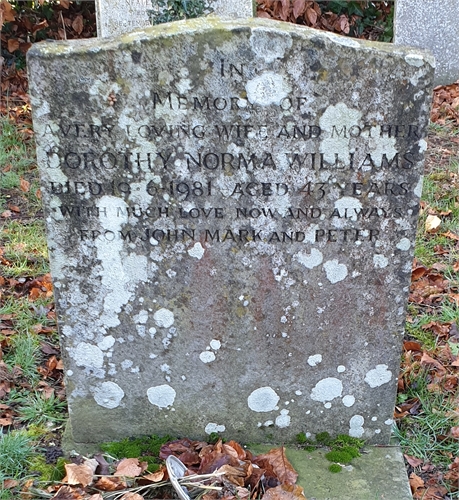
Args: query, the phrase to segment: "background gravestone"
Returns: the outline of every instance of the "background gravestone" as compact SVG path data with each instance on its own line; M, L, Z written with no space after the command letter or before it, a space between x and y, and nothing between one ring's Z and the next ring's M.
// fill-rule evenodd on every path
M152 2L152 0L96 0L97 31L99 37L103 37L114 36L124 34L136 29L150 26L149 11L157 11L161 12L161 8L157 6L157 2ZM252 17L254 14L254 4L253 0L206 0L205 4L206 8L206 12L211 12L215 15L236 18Z
M431 50L436 59L435 80L436 85L450 84L459 80L459 53L457 49L459 45L459 0L444 0L440 3L436 0L396 0L395 4L394 27L394 42L398 45L409 45Z
M433 69L431 56L421 51L361 41L283 23L257 19L232 21L213 18L167 24L125 36L120 40L92 40L37 44L29 52L30 87L62 347L65 360L70 416L75 443L95 443L133 435L153 433L200 437L215 431L244 442L292 441L298 432L348 433L375 443L389 443L421 185L421 173Z

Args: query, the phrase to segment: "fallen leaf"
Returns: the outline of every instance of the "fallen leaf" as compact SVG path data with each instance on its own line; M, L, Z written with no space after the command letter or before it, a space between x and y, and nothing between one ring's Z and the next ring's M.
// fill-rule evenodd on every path
M30 189L30 182L21 177L20 180L20 189L24 192L28 192Z
M19 482L15 480L11 479L7 479L3 481L2 487L5 489L10 489L15 487L18 486Z
M428 215L426 219L425 225L425 229L427 233L435 233L441 224L441 219L435 215Z
M80 465L74 464L65 464L65 468L67 476L64 478L63 482L72 485L77 485L79 484L85 487L92 483L93 479L93 471L89 466L84 464Z
M455 426L451 428L451 434L453 438L458 439L459 439L459 426Z
M446 374L446 370L442 364L428 355L428 354L424 352L422 357L421 360L421 366L429 365L433 365L437 370L440 377Z
M11 54L12 53L19 49L20 45L20 43L18 39L13 38L9 38L7 44L8 50Z
M404 456L407 462L413 467L418 467L423 464L423 460L404 454Z
M102 476L94 485L95 488L105 491L116 491L124 489L127 487L127 483L119 477L107 476Z
M62 7L66 9L69 9L70 5L70 0L60 0L60 2L59 2Z
M103 500L103 498L101 494L100 493L96 493L98 494L95 494L88 498L88 500Z
M159 482L160 482L164 479L166 470L164 466L161 469L153 473L152 473L142 476L142 479L145 479L154 483Z
M274 472L281 483L293 484L296 482L298 475L297 473L288 460L285 454L285 448L283 447L271 449L268 453L258 456L254 459L254 463L258 464L258 462L266 460L272 467Z
M293 15L295 19L302 15L305 10L306 4L306 0L294 0L293 3Z
M459 235L456 234L450 231L445 232L447 233L442 233L441 235L453 240L458 241L459 241Z
M404 350L407 351L422 351L422 347L420 343L419 342L411 341L405 341L403 345Z
M422 488L424 487L424 483L423 479L418 476L414 473L411 473L410 476L409 481L412 492L415 493L418 488Z
M82 33L84 26L83 20L83 16L80 14L78 14L72 23L72 27L73 29L78 35Z
M69 486L62 486L57 492L55 496L51 498L53 499L51 500L82 500L83 498L82 492L83 491L78 488L72 488Z
M144 500L144 497L139 494L132 492L128 492L119 499L122 500Z
M288 485L284 484L278 486L274 488L270 488L263 496L263 500L288 500L301 499L305 500L304 492L302 487L298 485Z
M135 458L130 458L121 460L117 467L116 471L113 476L118 476L135 477L139 476L143 472L141 466L140 468L139 460Z

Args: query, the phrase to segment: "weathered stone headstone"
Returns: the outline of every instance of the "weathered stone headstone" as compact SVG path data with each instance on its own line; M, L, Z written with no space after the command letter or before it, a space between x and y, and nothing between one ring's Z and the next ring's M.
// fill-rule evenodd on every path
M97 31L99 37L106 37L120 35L124 34L139 28L143 28L151 25L149 12L161 9L151 0L96 0ZM234 18L239 18L252 17L254 14L254 4L253 0L235 0L231 1L223 0L206 0L206 12L211 12L215 15Z
M434 54L436 61L435 78L435 85L451 84L459 80L459 53L457 49L459 45L459 0L444 0L440 3L436 0L396 0L395 5L394 28L394 42L399 45L408 45L428 49Z
M290 442L298 432L349 433L375 443L389 442L418 208L433 69L431 56L419 50L365 42L269 20L224 21L213 18L162 25L116 39L35 44L29 53L30 87L62 347L65 360L70 416L75 443L94 443L134 435L154 433L198 437L214 432L245 442Z

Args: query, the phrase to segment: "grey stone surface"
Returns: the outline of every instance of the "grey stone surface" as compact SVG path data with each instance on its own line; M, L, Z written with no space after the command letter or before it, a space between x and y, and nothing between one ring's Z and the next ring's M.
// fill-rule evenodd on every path
M435 80L436 85L450 84L459 80L459 0L421 0L396 0L395 5L394 30L394 42L399 45L408 45L428 49L433 53L436 59Z
M395 446L387 447L366 447L361 457L354 459L350 465L344 466L341 472L333 474L328 471L330 463L325 457L326 451L320 450L310 453L294 448L286 448L286 455L298 473L298 482L303 488L307 500L413 500L405 467L403 456L399 447ZM250 446L251 451L257 454L268 452L271 446Z
M355 40L294 25L259 19L232 21L213 18L161 25L114 39L35 44L28 55L30 87L52 266L74 442L89 443L156 432L197 438L215 431L241 441L290 442L298 432L350 433L378 444L389 441L418 208L433 69L431 55L418 50Z
M96 10L98 37L107 37L125 34L136 29L147 27L151 25L148 12L158 8L157 3L150 0L95 0ZM211 12L215 15L225 17L237 18L252 17L255 13L255 7L254 0L206 0L206 12Z

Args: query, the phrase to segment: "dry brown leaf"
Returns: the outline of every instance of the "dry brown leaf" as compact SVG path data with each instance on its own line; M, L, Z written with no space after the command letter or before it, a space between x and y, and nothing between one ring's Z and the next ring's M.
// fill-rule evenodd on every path
M11 479L7 479L3 481L2 487L5 489L10 489L15 487L18 486L19 482L15 480Z
M89 466L84 464L80 465L74 464L65 464L65 468L67 476L64 478L63 482L72 485L77 485L79 484L85 487L92 483L93 479L93 471Z
M51 500L82 500L84 492L81 489L77 488L73 488L69 486L62 486L57 492L55 496L51 498L53 499Z
M425 225L425 229L427 233L435 233L438 229L441 223L441 219L435 215L428 215L426 219Z
M413 467L418 467L424 463L423 460L419 459L415 457L404 454L404 456L407 462Z
M306 0L293 0L293 15L295 19L295 20L303 14L305 10L306 4Z
M459 439L459 426L455 426L451 428L451 434L453 438L458 439Z
M83 16L80 14L78 14L75 18L72 23L72 27L75 32L79 35L82 33L84 27Z
M21 177L20 180L20 189L24 192L28 192L30 189L30 182Z
M127 487L127 483L119 477L107 476L103 476L94 484L95 488L105 491L116 491L124 489Z
M302 487L298 485L288 485L284 484L278 486L274 488L270 488L263 496L263 500L294 500L301 499L305 500L304 492Z
M4 22L10 22L15 20L15 12L13 9L12 5L6 0L2 0L0 3L0 30L3 25Z
M128 492L119 499L122 500L144 500L144 497L139 494L132 492Z
M154 483L159 482L163 480L165 476L166 469L162 467L161 469L154 473L149 474L142 476L142 479L145 479Z
M414 473L411 473L410 476L409 480L411 489L414 494L418 488L422 488L424 487L424 483L423 479L418 476Z
M96 493L98 494L95 494L88 498L87 500L103 500L103 498L101 494L100 493Z
M296 482L298 475L297 473L288 460L285 454L285 448L283 447L271 449L268 453L262 455L258 455L254 461L256 463L260 460L267 460L272 467L274 472L281 483L293 484Z
M143 472L138 459L134 458L129 458L121 460L117 467L117 469L113 476L116 476L137 477Z
M442 236L444 236L453 240L458 241L459 241L459 235L456 234L450 231L445 232L447 233L442 233Z
M433 365L437 370L440 376L446 373L446 370L442 364L438 361L429 356L428 354L424 352L422 357L421 360L421 366L428 365Z
M316 24L318 17L317 13L313 8L309 7L306 10L306 16L308 20L311 24L313 26Z
M70 5L70 0L60 0L60 2L59 2L62 7L66 9L69 9Z
M17 39L13 38L9 38L7 44L8 50L11 54L12 53L19 49L20 45L20 41Z

